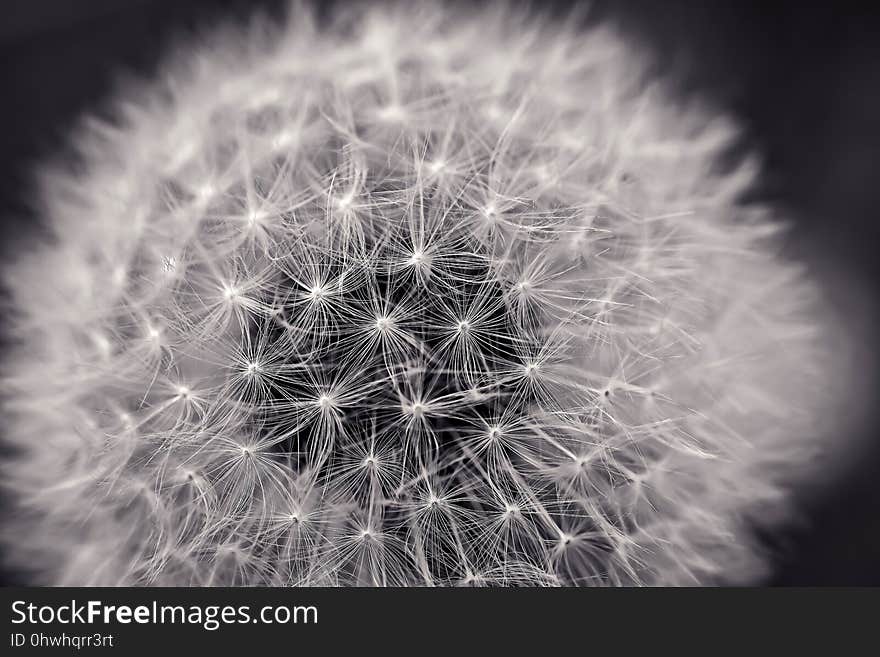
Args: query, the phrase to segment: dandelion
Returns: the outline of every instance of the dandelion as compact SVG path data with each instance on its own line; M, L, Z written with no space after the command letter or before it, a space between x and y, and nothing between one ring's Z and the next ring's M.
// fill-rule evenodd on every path
M766 567L753 529L765 517L787 511L786 495L817 445L812 424L821 380L819 331L812 288L799 268L777 256L770 212L737 203L753 180L749 167L720 171L714 164L737 130L701 108L683 107L659 85L648 85L637 51L607 27L585 28L498 7L471 13L401 5L361 9L318 29L301 7L270 42L242 31L242 45L225 36L172 66L170 80L121 105L112 122L80 135L86 166L48 177L42 193L56 240L36 247L5 269L16 312L4 384L14 453L6 458L5 479L21 510L3 537L17 561L35 569L41 582L71 585L481 585L704 584L753 581Z

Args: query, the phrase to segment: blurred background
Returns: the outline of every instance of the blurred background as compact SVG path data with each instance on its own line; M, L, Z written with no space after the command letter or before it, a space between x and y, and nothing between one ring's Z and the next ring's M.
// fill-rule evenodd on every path
M588 5L589 20L610 20L653 50L658 70L672 78L682 94L696 94L737 117L745 131L745 145L761 155L765 166L756 198L773 204L792 224L789 253L810 263L822 278L832 315L839 318L842 344L852 334L869 346L875 345L876 298L880 298L880 16L880 7L864 3L831 3L670 0L617 2L598 0ZM63 150L67 134L84 112L99 112L121 74L151 76L165 47L221 19L245 19L257 8L282 16L287 2L279 0L5 0L0 30L0 251L5 254L39 227L32 208L33 188L29 173L38 162ZM840 391L853 402L841 409L840 431L859 436L838 436L847 453L832 455L833 483L802 492L803 519L765 540L777 557L772 585L880 585L880 423L874 349L847 354L854 365L851 390ZM7 584L26 583L18 573L0 572L0 580ZM554 1L553 8L564 12L576 3ZM869 411L857 418L862 405Z

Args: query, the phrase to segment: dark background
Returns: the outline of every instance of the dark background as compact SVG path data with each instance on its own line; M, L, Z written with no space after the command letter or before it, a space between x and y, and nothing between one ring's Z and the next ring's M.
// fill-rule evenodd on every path
M839 324L873 346L873 311L865 302L876 298L880 274L880 80L880 10L852 3L693 1L682 0L611 2L593 2L592 17L610 19L655 49L659 69L673 76L683 93L696 94L717 104L742 121L748 145L764 157L763 186L755 193L793 221L789 252L810 261L823 277ZM273 0L5 0L0 13L0 254L37 227L29 202L33 193L28 173L36 163L64 148L66 134L83 113L101 107L120 72L150 76L164 47L187 32L220 18L247 17L256 6L280 13L286 3ZM849 396L867 402L872 416L858 423L861 442L839 439L855 452L852 458L840 458L835 484L807 492L801 500L806 512L803 522L767 539L777 555L777 573L769 583L780 585L880 585L880 434L874 405L878 396L870 366L876 359L867 352L858 355ZM0 582L26 583L18 573L0 573ZM562 9L572 3L555 2ZM841 428L851 423L841 417Z

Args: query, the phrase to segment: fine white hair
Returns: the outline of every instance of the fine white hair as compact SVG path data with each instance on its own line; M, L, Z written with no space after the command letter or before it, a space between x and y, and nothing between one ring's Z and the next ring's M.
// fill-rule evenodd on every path
M647 75L640 51L609 28L529 14L502 4L476 11L416 4L344 11L322 26L300 6L283 26L223 30L166 63L157 82L121 91L112 119L88 120L77 134L78 164L44 171L40 200L51 236L4 268L14 316L4 380L10 444L2 476L18 508L2 537L16 563L33 568L39 582L73 585L684 585L754 582L767 566L754 529L784 519L790 493L817 448L824 361L815 292L802 268L779 257L779 226L767 208L739 200L754 183L755 162L725 163L722 157L737 138L735 124L698 103L680 101Z

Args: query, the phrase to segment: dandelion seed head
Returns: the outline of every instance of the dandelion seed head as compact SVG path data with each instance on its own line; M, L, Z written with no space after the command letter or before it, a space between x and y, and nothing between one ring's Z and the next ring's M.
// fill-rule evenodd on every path
M639 49L605 26L588 28L503 7L470 11L400 3L309 26L296 8L276 40L223 38L191 55L199 66L178 65L142 95L124 99L112 125L79 136L87 166L57 176L43 191L55 239L7 268L6 280L18 312L13 336L23 347L6 368L15 450L6 474L28 513L2 539L48 583L78 585L592 585L742 583L756 580L767 567L753 532L775 509L784 518L788 493L818 446L816 419L825 379L815 292L801 270L778 255L769 210L743 208L737 199L752 186L754 170L714 167L738 135L732 124L705 108L685 107L661 84L649 84Z

